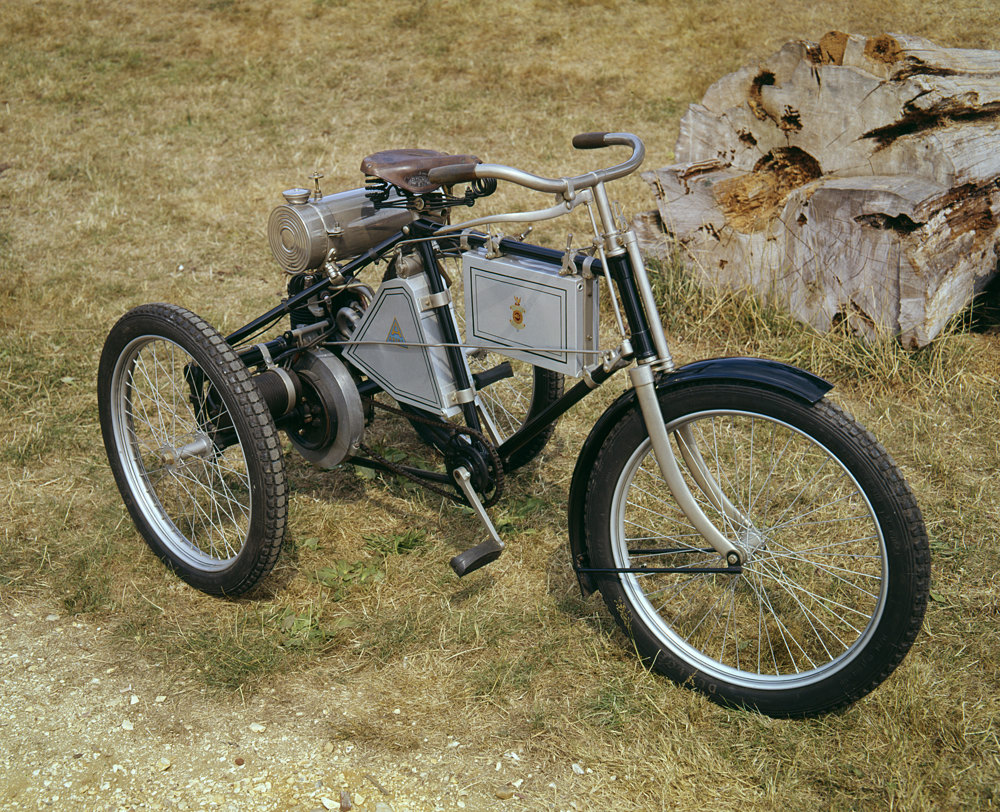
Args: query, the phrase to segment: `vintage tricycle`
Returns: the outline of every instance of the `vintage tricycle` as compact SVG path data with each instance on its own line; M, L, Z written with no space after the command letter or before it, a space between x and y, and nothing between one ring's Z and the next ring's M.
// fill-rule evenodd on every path
M324 469L348 463L392 472L473 508L488 538L450 560L461 577L497 559L504 546L486 510L503 496L505 477L540 454L562 413L625 368L630 386L600 417L579 450L568 496L568 531L572 565L584 592L600 591L612 615L650 667L717 700L778 716L803 716L844 706L875 688L901 662L920 629L929 587L928 543L920 511L898 468L873 437L826 397L830 383L782 363L752 358L720 358L674 367L635 233L608 196L605 184L636 171L645 155L641 139L629 133L585 133L572 139L578 150L624 145L632 152L624 163L554 180L469 156L414 149L383 151L364 158L365 187L326 196L316 187L290 189L270 217L268 232L272 253L289 277L287 299L226 337L185 308L167 304L140 305L123 316L107 337L99 368L100 419L111 469L133 520L150 547L188 583L209 593L236 596L254 587L273 567L282 545L289 501L279 429L298 453ZM479 227L549 220L585 206L594 235L587 251L554 250ZM381 412L401 412L441 462L425 470L388 459L366 443L366 428ZM551 206L452 223L452 214L494 193L500 180L554 196ZM599 300L607 304L614 340L601 347ZM368 269L377 269L371 285L361 280Z

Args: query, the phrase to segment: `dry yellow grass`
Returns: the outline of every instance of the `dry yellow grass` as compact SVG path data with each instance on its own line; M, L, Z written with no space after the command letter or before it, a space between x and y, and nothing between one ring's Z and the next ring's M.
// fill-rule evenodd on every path
M993 808L999 804L996 525L1000 515L1000 404L997 400L998 335L957 331L917 354L813 334L755 303L698 294L675 269L664 273L662 293L679 358L761 353L813 369L838 383L837 396L879 435L909 476L928 520L935 556L933 598L924 633L899 672L871 697L835 717L788 723L722 709L640 670L596 600L581 600L567 561L564 508L575 452L612 388L567 417L542 462L514 478L496 515L511 549L489 570L459 583L445 561L479 531L475 519L401 485L363 479L350 470L322 474L289 457L293 493L287 550L264 591L240 603L215 601L181 586L143 547L124 511L102 455L94 390L96 360L107 329L126 308L150 300L185 304L225 330L276 302L284 283L268 252L263 225L280 192L320 168L326 191L361 185L360 158L378 149L411 145L467 153L551 175L584 170L597 153L574 153L568 141L575 132L598 129L632 130L646 139L649 167L670 163L679 117L715 78L795 37L818 39L826 30L906 32L962 47L1000 48L1000 19L979 0L874 2L478 2L183 0L154 4L82 0L4 0L0 22L0 192L0 598L17 593L61 602L68 611L93 613L119 632L123 648L230 693L252 691L262 680L295 670L305 682L349 681L371 698L341 732L345 738L406 753L421 745L380 725L385 708L401 707L431 736L459 728L484 762L517 746L554 772L577 760L594 766L601 779L579 807L616 809ZM313 576L332 560L377 562L385 578L334 594ZM412 552L386 554L365 541L404 534L419 516L428 536ZM620 182L618 194L631 211L653 207L641 181Z

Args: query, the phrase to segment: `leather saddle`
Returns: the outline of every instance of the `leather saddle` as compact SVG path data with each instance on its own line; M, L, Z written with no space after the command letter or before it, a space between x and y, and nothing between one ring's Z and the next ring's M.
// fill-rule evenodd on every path
M452 155L431 150L417 149L398 149L378 152L368 156L362 161L361 170L365 175L379 178L408 192L416 194L423 194L438 188L440 184L430 182L427 174L430 169L453 164L477 164L482 162L474 155Z

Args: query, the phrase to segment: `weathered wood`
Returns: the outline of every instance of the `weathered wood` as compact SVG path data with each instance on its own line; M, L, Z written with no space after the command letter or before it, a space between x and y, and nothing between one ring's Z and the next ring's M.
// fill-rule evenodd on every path
M997 271L1000 237L1000 53L942 48L923 39L901 36L861 37L832 32L816 43L792 42L768 59L718 80L683 118L676 150L678 165L643 174L653 186L663 227L689 249L705 278L730 287L752 288L787 304L797 316L823 330L844 317L862 332L893 331L908 345L926 345Z

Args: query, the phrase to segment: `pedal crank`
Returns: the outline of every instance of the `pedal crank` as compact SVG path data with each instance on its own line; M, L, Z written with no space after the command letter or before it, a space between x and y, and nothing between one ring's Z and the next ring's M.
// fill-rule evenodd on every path
M504 550L504 545L472 485L470 473L463 465L453 470L453 475L469 504L476 512L490 535L488 540L453 557L449 564L458 576L462 577L496 560Z

